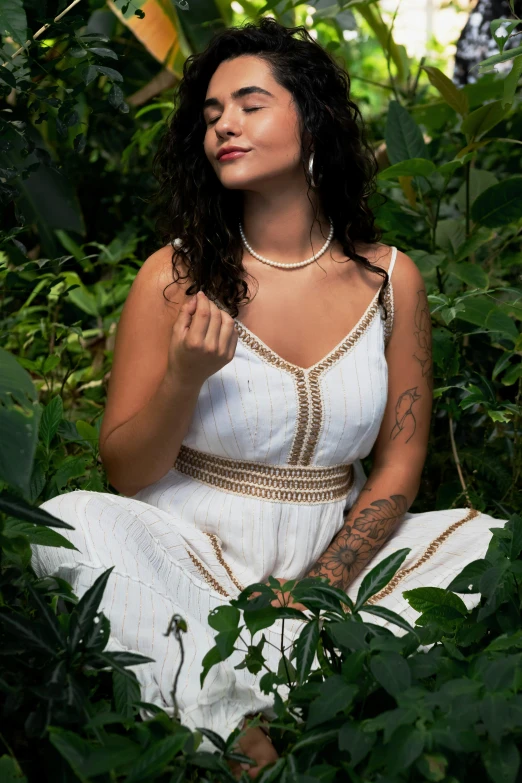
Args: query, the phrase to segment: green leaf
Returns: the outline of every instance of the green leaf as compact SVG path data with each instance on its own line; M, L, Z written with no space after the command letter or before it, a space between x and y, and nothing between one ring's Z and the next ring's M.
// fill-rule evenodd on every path
M427 74L430 82L440 93L448 105L452 107L458 114L465 115L469 112L468 102L468 98L465 92L461 89L457 88L455 84L438 68L431 66L422 66L422 68Z
M401 176L430 176L436 169L435 165L431 160L424 158L415 158L402 161L379 172L379 178L387 180L397 178Z
M111 68L105 66L95 65L97 71L105 75L112 80L120 82L124 81L123 80L123 76L117 71Z
M518 222L520 218L520 205L522 197L522 177L511 177L489 188L479 195L472 205L471 214L473 221L492 228Z
M510 339L515 343L518 339L519 333L514 320L500 310L500 309L496 307L490 311L487 317L485 325L488 330L501 333L499 334Z
M421 130L407 110L395 100L391 100L388 106L388 111L385 135L387 151L390 162L394 164L414 158L428 158L426 146Z
M470 113L462 122L461 127L461 131L474 141L478 139L502 120L508 114L509 108L503 108L501 99L484 105Z
M514 740L505 736L498 745L493 743L487 744L481 752L483 763L493 783L516 783L518 772L520 765L520 755Z
M36 403L29 409L26 405L19 410L9 403L7 407L3 407L0 399L0 480L20 490L25 494L28 492L37 440L38 428L41 411L41 407ZM2 390L0 381L0 395ZM2 369L0 361L0 374Z
M66 457L59 465L54 476L54 481L59 492L61 492L71 479L84 477L91 461L88 456L82 455Z
M113 691L116 711L126 718L131 718L135 712L134 704L141 699L141 692L139 683L134 673L128 672L135 677L122 675L118 670L113 670L112 676L113 678Z
M448 590L436 587L422 587L403 592L403 596L416 611L424 612L435 606L450 606L457 610L461 615L465 616L469 613L465 604L461 598Z
M328 597L333 600L326 602L324 607L330 611L334 611L334 606L336 607L335 611L340 612L344 618L345 613L340 604L344 604L353 609L354 603L346 592L327 583L323 582L314 577L315 582L312 586L306 585L306 594L310 596ZM305 594L300 592L302 582L294 588L293 595L297 602L301 602L301 596Z
M29 505L26 501L8 492L2 492L0 495L0 511L13 517L39 525L44 525L50 527L69 529L74 530L73 526L51 515L43 509Z
M482 61L478 64L481 69L487 68L492 65L498 64L522 55L522 46L518 46L508 50L500 54L494 55Z
M35 589L28 580L26 587L37 609L37 616L40 621L46 628L48 633L48 637L51 643L54 644L57 653L65 649L65 638L57 619L45 599L39 591Z
M364 578L361 583L354 608L354 612L358 612L364 603L372 596L388 584L408 555L410 548L403 548L393 553L385 558L372 569Z
M511 634L503 634L492 641L484 650L484 652L502 652L510 650L514 648L522 649L522 629L520 629Z
M281 775L284 771L286 766L286 757L278 758L276 762L270 768L260 772L260 773L256 778L256 783L279 783L282 779Z
M466 565L460 573L452 581L447 587L447 591L466 594L476 593L480 592L479 585L480 577L490 568L490 564L484 559L480 559L472 562Z
M107 48L99 47L89 47L89 52L101 57L107 57L112 58L118 60L118 55L112 50Z
M61 547L78 551L77 549L68 539L49 528L40 526L14 519L7 519L4 524L3 535L7 537L22 535L27 539L29 543L42 546Z
M387 771L392 774L398 774L404 770L408 769L424 750L425 733L419 729L408 726L402 726L393 735L387 749L385 760L387 765Z
M0 758L0 780L4 783L27 783L27 778L24 776L15 759L9 756L5 755Z
M69 633L69 651L75 652L82 638L90 632L100 605L107 582L113 570L114 566L105 571L97 578L93 584L84 594L79 602L74 608L70 616Z
M457 624L461 624L464 620L462 613L452 606L432 606L420 615L417 621L417 625L424 626L434 624L447 632L451 632L455 629Z
M218 631L223 631L234 630L238 628L240 617L240 610L230 605L224 605L215 608L208 616L208 622L209 626Z
M513 103L516 91L522 70L522 53L514 58L511 70L504 80L504 94L502 100L502 107L509 107Z
M488 276L481 267L475 264L462 262L460 263L450 263L447 268L448 273L452 274L456 277L464 282L468 285L474 288L487 288L489 283Z
M337 741L339 732L337 728L333 729L317 728L306 733L303 737L296 742L292 749L294 752L303 748L316 745L324 746L330 743Z
M42 626L38 622L27 620L21 615L14 612L8 613L3 610L0 614L0 623L9 628L16 640L25 646L35 649L52 656L56 654L55 646L48 641L42 633Z
M505 351L499 358L495 364L491 376L494 381L500 373L501 374L504 370L510 366L511 359L515 357L516 355L514 351Z
M50 742L69 764L73 771L82 783L91 783L83 771L86 761L91 751L91 747L89 743L73 732L54 726L49 726L48 729Z
M510 517L509 523L512 533L511 545L510 549L509 558L513 561L517 559L522 550L522 516L515 514Z
M96 443L97 445L99 439L97 430L93 426L82 420L78 420L76 423L76 428L80 436L84 442L92 448Z
M376 733L372 733L361 730L360 725L352 721L348 721L347 723L343 724L338 733L338 739L339 751L350 753L350 762L354 767L363 759L364 759L375 743L377 737Z
M202 670L200 674L200 686L202 689L206 676L211 668L215 665L221 662L223 659L219 650L217 646L214 646L206 653L202 660Z
M328 679L321 684L321 694L311 702L309 707L308 718L306 725L307 730L311 729L331 719L341 711L347 710L350 706L359 689L357 685L346 683L342 677L338 675L331 675Z
M241 632L241 627L237 627L218 633L215 638L215 642L222 656L223 660L229 657L233 652L235 648L234 645Z
M510 723L511 713L509 701L504 694L496 693L488 693L484 697L479 706L480 712L480 716L486 728L492 742L497 744L501 742L502 737Z
M398 727L405 725L412 726L418 718L418 711L412 706L400 707L382 712L374 718L365 721L365 729L363 736L369 731L376 732L380 730L384 731L384 743L387 744L391 737Z
M482 676L485 686L488 691L503 691L515 689L515 676L522 660L522 653L513 654L501 657L491 662L483 672Z
M56 396L51 400L42 413L39 430L39 437L44 444L48 449L57 430L63 415L63 404L61 396Z
M490 31L497 45L502 53L510 35L519 23L517 20L512 20L504 18L498 18L500 19L495 19L490 22ZM498 31L500 27L505 34L499 36Z
M398 626L417 636L417 632L415 628L398 614L395 612L379 605L373 606L368 604L361 608L360 612L367 612L390 622Z
M0 7L0 35L4 36L8 36L21 46L24 45L27 39L27 19L24 8L23 0L2 0ZM1 71L6 70L2 66Z
M451 783L451 779L446 777L446 771L448 763L448 759L440 754L431 753L427 754L423 754L417 761L416 766L419 772L423 775L426 780L438 782L445 780ZM454 778L452 783L455 783Z
M174 736L164 738L155 743L144 752L142 751L140 758L133 764L131 772L125 779L125 783L142 783L146 780L153 780L159 773L164 771L166 765L183 750L190 735L178 731Z
M252 611L245 611L243 617L246 626L250 633L254 634L263 629L272 626L279 616L279 611L277 607L268 606L258 610Z
M318 620L314 619L305 625L295 643L296 659L296 670L299 683L303 683L308 676L317 651L318 641L319 643L320 630Z
M325 628L326 632L332 639L335 645L340 647L344 647L350 650L364 650L369 649L369 643L365 640L369 630L368 626L363 623L359 622L351 616L348 616L344 622L336 623L328 623Z
M373 657L370 662L370 667L373 674L376 679L384 689L397 699L403 692L411 686L411 672L407 663L399 653L392 652L388 652L384 654L379 654Z

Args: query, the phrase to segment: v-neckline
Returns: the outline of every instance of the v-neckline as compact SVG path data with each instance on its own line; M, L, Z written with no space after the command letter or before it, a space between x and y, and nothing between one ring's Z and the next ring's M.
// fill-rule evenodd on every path
M349 342L352 337L360 327L363 322L367 319L372 307L376 307L374 312L366 325L367 327L379 309L375 305L381 289L379 288L360 318L348 333L321 359L309 367L304 368L285 359L269 346L258 336L254 333L238 318L234 318L234 321L239 324L242 330L265 349L272 358L297 371L307 374L314 370L324 363L328 361L345 343ZM240 332L238 336L240 341L249 348L253 348L245 342L244 337Z

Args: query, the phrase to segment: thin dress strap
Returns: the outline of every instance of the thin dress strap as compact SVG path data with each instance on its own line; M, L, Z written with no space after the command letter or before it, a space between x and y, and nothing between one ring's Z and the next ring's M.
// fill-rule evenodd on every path
M392 255L388 271L389 280L391 277L395 263L396 258L397 254L397 247L393 246L392 249Z
M389 281L384 293L384 300L387 312L387 318L384 324L384 330L385 346L387 346L392 332L394 316L394 305L393 288L391 278L397 254L397 247L393 246L392 249L392 255L388 270L388 281Z

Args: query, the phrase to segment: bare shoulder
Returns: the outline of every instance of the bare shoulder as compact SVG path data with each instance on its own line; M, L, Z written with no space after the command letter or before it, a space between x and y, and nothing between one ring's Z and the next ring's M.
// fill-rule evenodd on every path
M185 291L191 284L186 268L181 259L170 244L156 250L145 260L137 274L129 296L138 297L151 305L154 301L160 310L155 313L170 318L176 318L180 308L185 300Z
M426 290L424 280L415 262L409 255L398 249L391 279L393 284L394 298L398 304L412 302L417 302L419 295L426 296Z

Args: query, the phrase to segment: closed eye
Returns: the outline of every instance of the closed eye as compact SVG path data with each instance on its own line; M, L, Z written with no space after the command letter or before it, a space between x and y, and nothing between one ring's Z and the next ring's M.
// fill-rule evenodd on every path
M251 108L243 109L243 111L247 112L251 112L259 110L265 107L255 107ZM217 117L207 123L210 125L214 124L217 120L218 119Z

